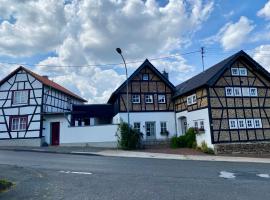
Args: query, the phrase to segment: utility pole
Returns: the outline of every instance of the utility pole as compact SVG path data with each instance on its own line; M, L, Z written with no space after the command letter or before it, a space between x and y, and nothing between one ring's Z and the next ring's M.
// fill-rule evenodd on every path
M201 54L202 62L203 72L205 67L204 64L204 56L205 50L204 52L204 47L201 47Z

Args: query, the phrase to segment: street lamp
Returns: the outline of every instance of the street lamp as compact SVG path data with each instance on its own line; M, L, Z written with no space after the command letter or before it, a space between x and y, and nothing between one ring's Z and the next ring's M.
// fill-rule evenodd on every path
M126 89L127 87L126 92L126 98L127 106L128 122L128 131L130 127L130 122L129 107L129 96L128 89L129 91L128 84L128 75L126 63L124 58L122 54L122 52L120 48L116 48L117 53L121 55L119 56L121 56L124 63L126 74Z

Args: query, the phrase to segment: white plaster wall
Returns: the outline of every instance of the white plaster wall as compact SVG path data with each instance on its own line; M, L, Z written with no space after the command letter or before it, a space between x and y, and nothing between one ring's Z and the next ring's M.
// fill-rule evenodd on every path
M194 121L199 120L203 120L204 122L205 133L200 134L196 135L197 144L199 145L204 141L207 143L208 147L214 148L213 147L213 145L211 139L210 121L209 119L208 108L204 108L206 109L202 109L194 111L189 112L185 111L176 113L177 129L177 133L178 133L182 132L179 130L181 126L181 124L179 124L179 122L178 118L182 117L186 117L187 119L187 129L191 127L194 127Z
M171 137L176 134L175 119L175 113L173 112L134 112L130 113L130 123L133 127L135 121L136 122L140 122L141 126L141 131L143 134L145 139L146 130L145 132L145 122L152 122L152 121L156 122L156 139L166 139L166 136L161 135L160 133L161 129L160 126L160 122L167 122L167 129L169 132L169 137ZM121 119L125 122L127 122L127 113L118 113L113 119L113 123L116 124L120 123Z

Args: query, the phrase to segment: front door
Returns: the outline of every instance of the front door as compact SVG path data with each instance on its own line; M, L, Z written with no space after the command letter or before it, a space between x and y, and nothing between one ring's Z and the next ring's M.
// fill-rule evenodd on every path
M59 138L60 134L60 122L52 122L51 125L51 144L54 145L59 145L59 141L60 137Z
M152 140L156 139L156 127L155 122L145 122L146 132L146 140Z

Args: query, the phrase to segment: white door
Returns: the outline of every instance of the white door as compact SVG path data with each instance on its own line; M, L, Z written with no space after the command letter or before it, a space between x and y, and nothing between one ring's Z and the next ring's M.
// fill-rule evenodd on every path
M155 122L145 122L146 134L146 140L152 140L156 139L156 126Z

